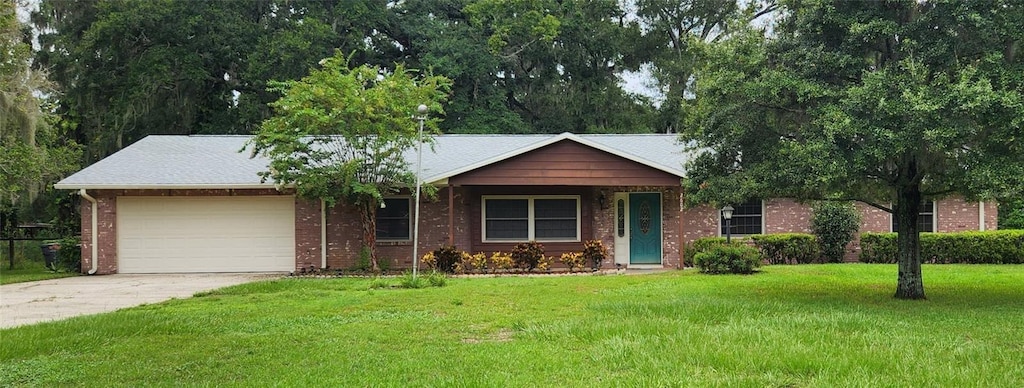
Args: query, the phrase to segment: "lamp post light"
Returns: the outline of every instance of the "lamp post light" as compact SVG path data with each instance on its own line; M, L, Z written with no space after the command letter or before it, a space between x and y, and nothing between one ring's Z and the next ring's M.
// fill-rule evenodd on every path
M417 275L418 263L418 230L420 214L420 201L422 165L422 148L424 123L428 109L427 105L420 104L417 109L419 124L418 136L417 163L414 214L413 239L413 278L415 279Z
M726 223L726 230L727 244L731 244L731 219L733 214L734 208L729 205L725 205L721 210L722 216Z

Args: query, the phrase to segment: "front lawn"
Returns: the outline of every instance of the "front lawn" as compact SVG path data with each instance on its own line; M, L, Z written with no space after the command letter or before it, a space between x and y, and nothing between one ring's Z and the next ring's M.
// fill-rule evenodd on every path
M14 269L10 269L9 264L7 260L3 260L0 264L0 285L5 284L25 282L67 277L80 275L78 273L62 271L55 272L45 267L44 263L33 261L20 261L15 263Z
M441 289L369 289L373 279L284 279L237 286L191 298L110 313L0 331L0 383L19 385L108 385L455 386L1024 386L1024 266L928 265L924 269L928 301L895 301L896 265L830 265L771 266L751 276L708 276L691 270L640 276L517 277L452 279Z

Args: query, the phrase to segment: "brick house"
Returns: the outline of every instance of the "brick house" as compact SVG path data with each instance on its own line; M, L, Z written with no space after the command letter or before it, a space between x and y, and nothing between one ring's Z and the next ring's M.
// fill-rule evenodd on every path
M678 268L684 265L681 247L694 239L723 233L717 209L706 206L684 209L680 182L687 157L673 135L448 135L436 136L434 145L423 150L423 181L438 188L437 198L421 200L420 253L448 243L471 252L509 251L518 241L542 241L549 255L581 250L583 240L599 239L613 256L608 263L637 268ZM361 246L360 231L355 210L343 204L329 209L320 202L297 198L292 190L261 182L258 173L266 169L266 160L241 152L248 136L150 136L59 182L55 188L78 190L81 196L83 273L232 272L293 271L304 268L350 268L356 264ZM737 205L733 235L808 231L810 207L782 198ZM378 256L393 268L412 267L412 200L410 195L387 197L378 213ZM995 229L996 203L969 203L953 198L926 205L921 217L935 231ZM858 204L864 215L862 231L890 231L890 214ZM406 158L415 164L412 150Z

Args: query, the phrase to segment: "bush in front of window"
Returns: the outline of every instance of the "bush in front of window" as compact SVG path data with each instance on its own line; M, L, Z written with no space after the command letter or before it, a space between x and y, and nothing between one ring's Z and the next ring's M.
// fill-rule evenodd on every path
M543 271L550 271L552 266L555 261L555 258L551 256L543 255L539 261L537 267L538 270Z
M947 233L920 233L920 256L923 263L948 264L958 263L963 264L1024 264L1024 230L998 230L994 231L978 231ZM860 238L861 253L858 260L867 263L896 263L898 258L897 233L863 233Z
M763 257L760 252L756 248L744 245L716 245L703 252L697 253L694 257L694 261L700 272L710 274L748 274L753 273L756 268L760 267Z
M536 269L541 260L544 256L544 249L543 245L535 241L529 241L531 242L518 243L513 249L511 253L511 257L516 267L526 272L530 272Z
M852 203L844 202L823 201L815 204L812 211L811 226L812 233L817 237L819 246L826 261L836 263L844 262L845 248L854 238L860 226L861 218L860 214Z
M584 248L582 255L585 263L590 263L594 272L600 269L604 261L607 257L608 253L601 240L589 240L584 243Z
M821 256L817 239L814 235L802 233L780 233L782 234L756 235L750 237L754 244L762 253L766 257L769 264L807 264L817 261Z
M574 272L577 270L582 271L586 264L586 260L583 253L577 252L565 252L560 257L560 261L568 267L570 273Z

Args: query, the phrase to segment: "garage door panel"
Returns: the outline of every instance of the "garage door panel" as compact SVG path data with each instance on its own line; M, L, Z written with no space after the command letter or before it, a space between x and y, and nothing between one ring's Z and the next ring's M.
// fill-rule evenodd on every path
M294 198L283 196L267 197L119 197L117 204L119 273L184 272L230 272L289 271L294 269Z

